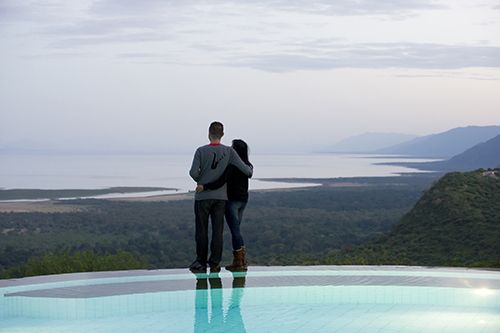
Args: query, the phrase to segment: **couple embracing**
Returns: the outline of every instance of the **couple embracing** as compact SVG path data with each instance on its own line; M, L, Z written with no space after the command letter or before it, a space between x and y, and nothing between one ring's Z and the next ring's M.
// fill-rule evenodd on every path
M208 265L211 273L216 273L221 271L220 263L222 258L223 244L224 216L232 235L233 263L225 268L230 271L247 271L246 251L240 229L240 225L245 207L248 200L248 179L253 175L253 167L248 158L248 145L242 140L233 140L231 148L220 143L224 133L223 123L218 122L211 122L208 135L210 144L198 148L195 153L190 171L190 175L197 184L195 196L195 234L197 259L188 267L192 273L206 273ZM208 253L209 244L208 239L208 226L209 218L212 224L212 234L210 246L210 257Z

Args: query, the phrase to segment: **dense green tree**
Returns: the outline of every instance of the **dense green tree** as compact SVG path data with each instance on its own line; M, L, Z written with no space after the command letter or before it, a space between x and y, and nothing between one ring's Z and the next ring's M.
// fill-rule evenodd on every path
M67 252L61 253L51 253L40 256L30 257L26 263L6 270L0 273L0 277L5 278L11 278L51 274L55 274L80 272L119 270L147 268L147 264L144 259L132 255L126 252L120 251L115 254L100 255L90 251L83 251L72 254Z

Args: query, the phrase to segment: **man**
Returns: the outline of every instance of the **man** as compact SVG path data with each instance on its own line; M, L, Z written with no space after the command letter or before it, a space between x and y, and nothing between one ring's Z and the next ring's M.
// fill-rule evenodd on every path
M210 272L215 273L220 271L220 263L222 255L225 204L227 200L227 187L225 184L217 189L195 193L195 214L196 218L195 233L197 258L189 267L192 273L205 273L207 268L207 263L210 267ZM197 184L206 184L219 179L229 164L233 165L250 177L253 172L252 168L244 163L233 148L221 144L221 139L224 135L223 124L219 122L211 122L209 129L209 137L210 144L198 148L195 153L190 171L190 175ZM210 258L208 258L208 224L209 216L212 224L212 237L210 247Z

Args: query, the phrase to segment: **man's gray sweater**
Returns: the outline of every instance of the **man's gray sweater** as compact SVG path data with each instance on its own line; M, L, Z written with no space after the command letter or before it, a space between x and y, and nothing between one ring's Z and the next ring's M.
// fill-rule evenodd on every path
M231 147L220 144L209 144L198 148L195 153L190 171L190 175L197 184L206 184L214 181L220 178L228 165L231 164L235 166L245 174L251 177L253 173L252 167L249 166L244 163L234 149ZM214 190L207 190L195 194L195 200L205 200L210 199L227 200L227 187L225 183L224 186Z

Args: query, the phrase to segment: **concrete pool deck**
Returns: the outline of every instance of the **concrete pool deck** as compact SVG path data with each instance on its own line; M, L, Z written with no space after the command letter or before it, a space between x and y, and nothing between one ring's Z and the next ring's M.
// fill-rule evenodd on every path
M432 267L400 266L252 266L247 273L237 273L233 276L230 272L224 271L219 274L192 274L186 269L140 270L105 272L76 273L30 277L17 279L0 280L0 290L4 297L20 296L29 297L72 298L88 298L196 289L196 280L203 278L221 278L222 288L230 285L234 277L244 276L246 280L245 288L262 287L323 286L408 286L489 289L500 290L500 270Z

